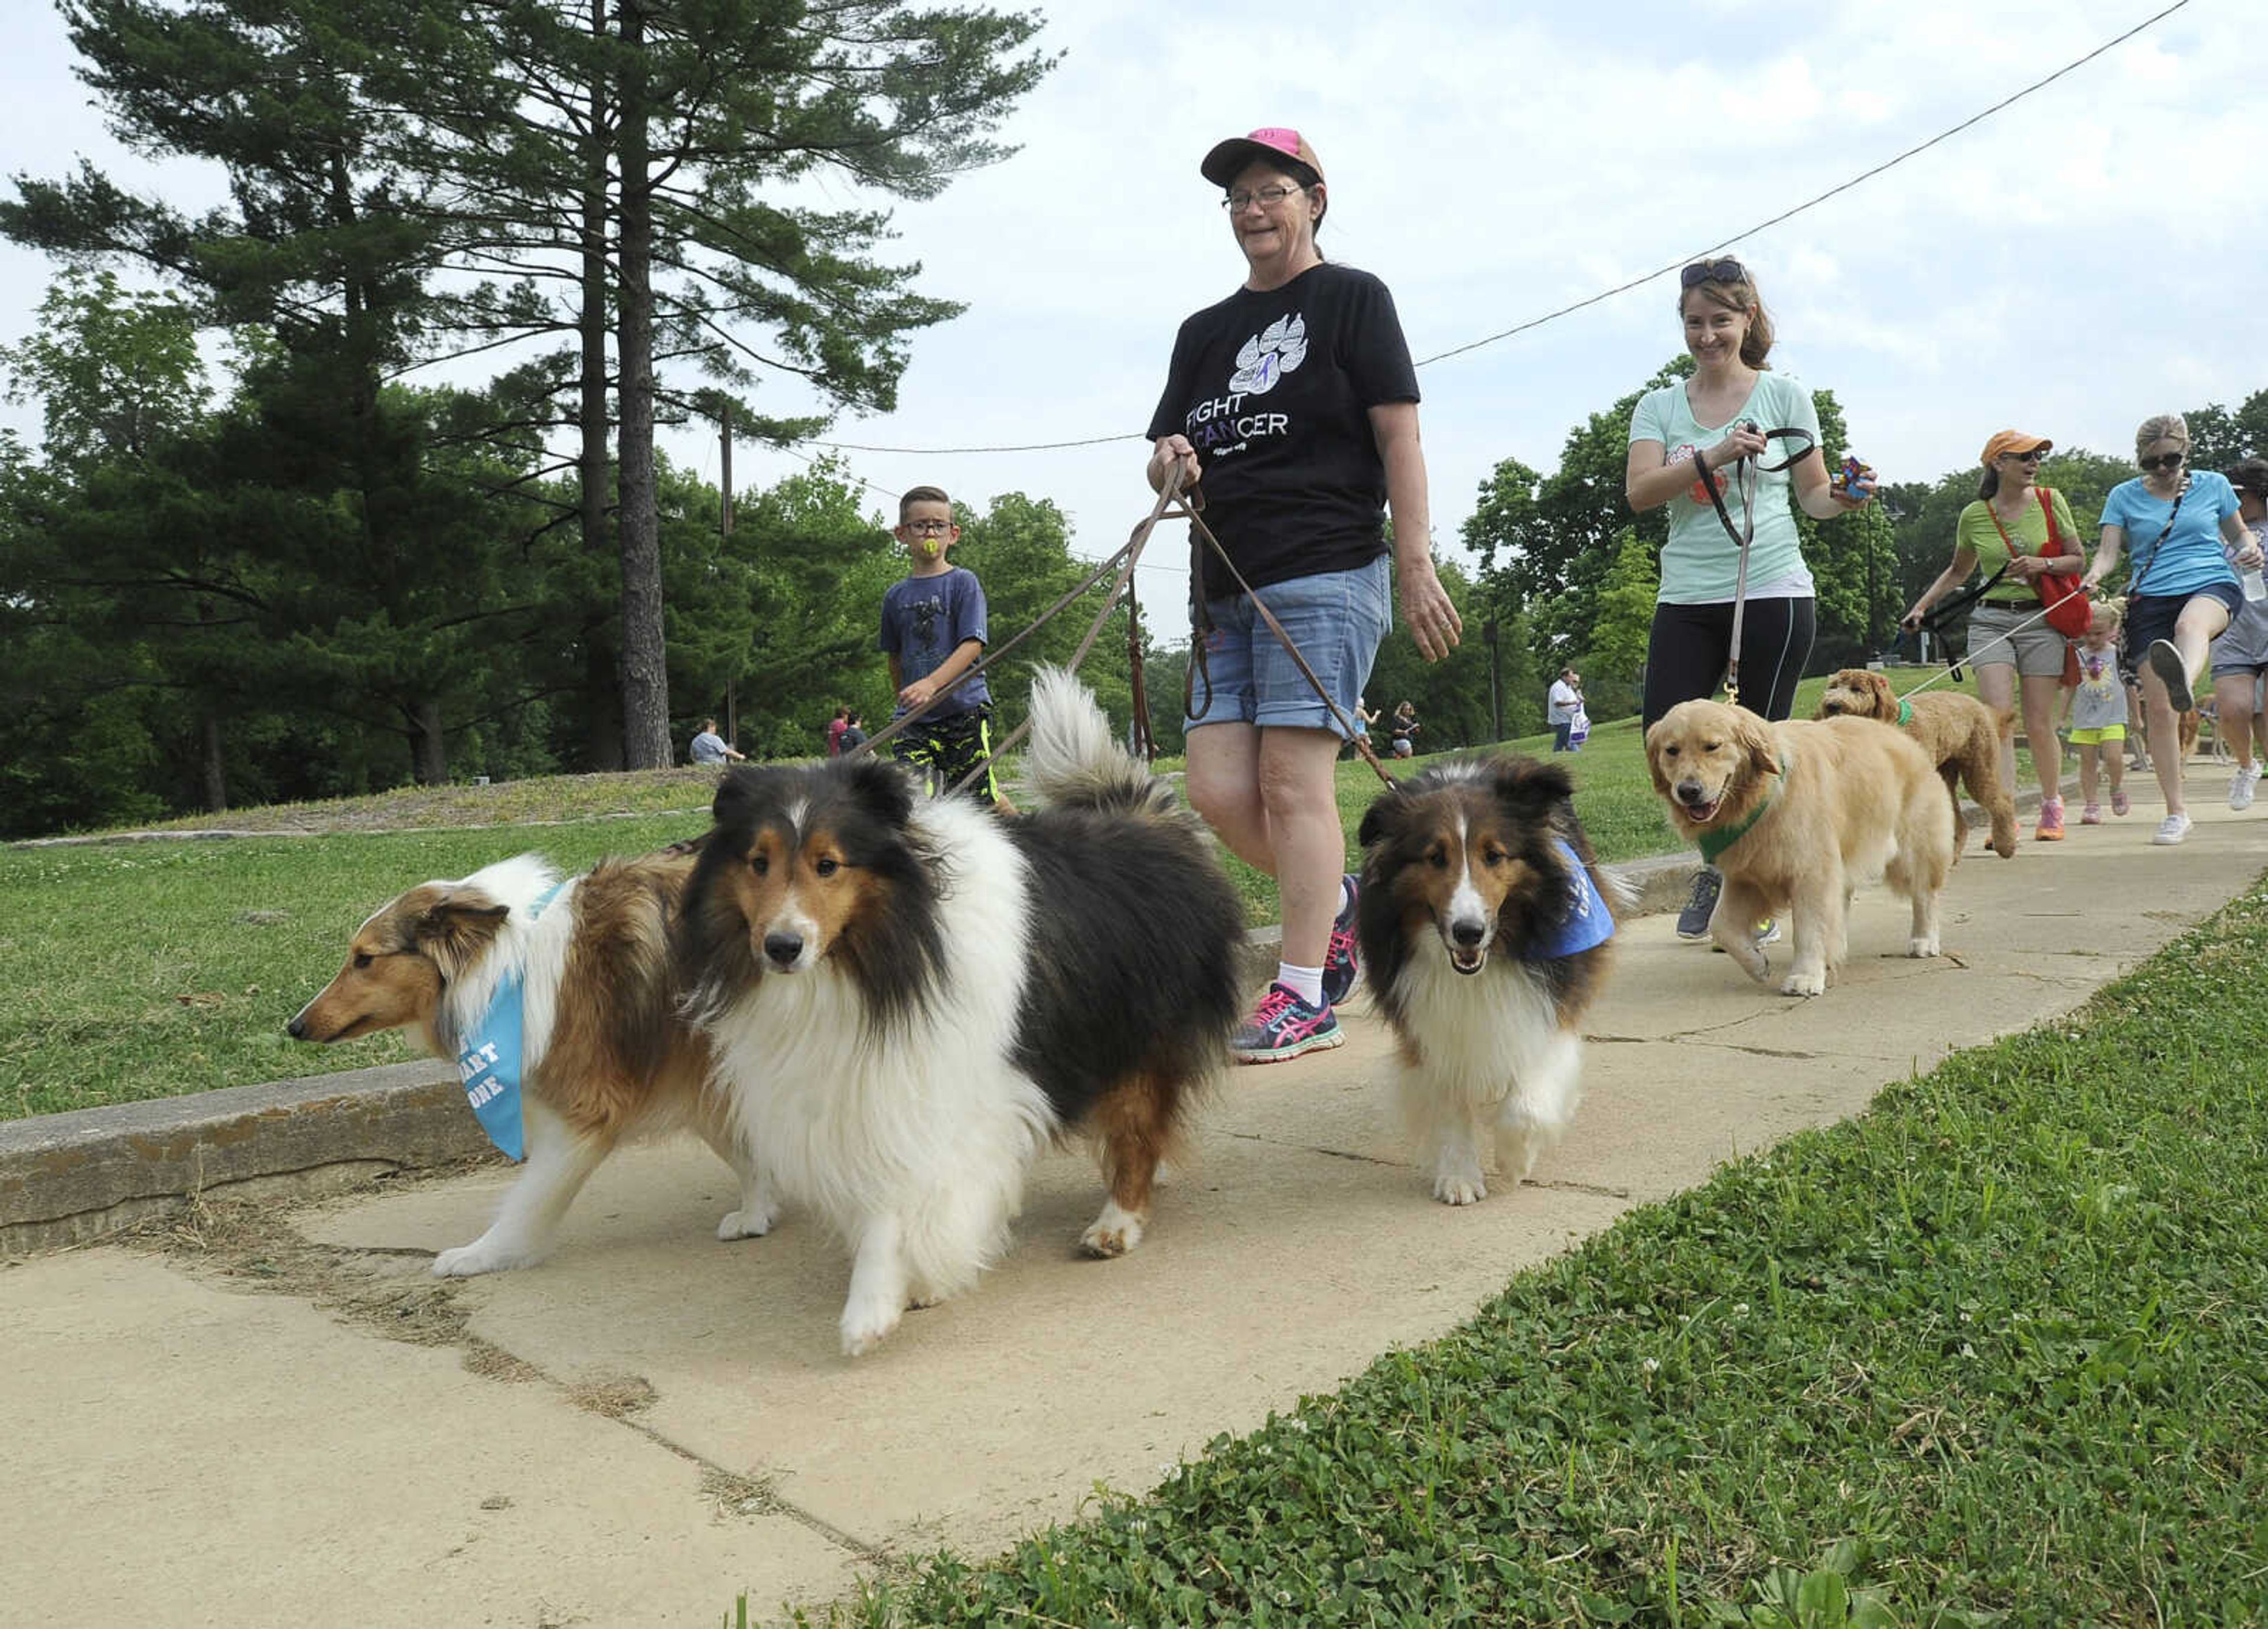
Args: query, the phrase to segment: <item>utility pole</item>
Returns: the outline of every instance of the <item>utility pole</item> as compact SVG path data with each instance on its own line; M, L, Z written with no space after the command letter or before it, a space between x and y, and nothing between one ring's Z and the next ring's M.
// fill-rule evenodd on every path
M1498 622L1491 616L1484 623L1484 638L1489 650L1492 729L1492 741L1500 744L1504 739L1501 707L1498 645Z

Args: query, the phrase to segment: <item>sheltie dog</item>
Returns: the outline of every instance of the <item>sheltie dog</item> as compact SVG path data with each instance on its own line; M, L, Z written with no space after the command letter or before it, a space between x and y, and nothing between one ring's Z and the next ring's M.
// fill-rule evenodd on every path
M1240 903L1195 817L1173 808L1169 790L1115 745L1106 718L1070 676L1049 669L1035 682L1027 779L1048 807L1006 820L964 797L918 800L898 767L868 759L731 771L715 799L713 823L688 889L679 938L688 1012L709 1036L745 1143L757 1149L784 1198L811 1205L843 1235L854 1258L840 1338L854 1357L889 1335L908 1305L930 1305L964 1289L1004 1247L1030 1161L1051 1140L1086 1132L1098 1142L1108 1198L1080 1242L1092 1256L1116 1257L1138 1246L1149 1217L1154 1172L1180 1131L1192 1091L1220 1067L1241 1003L1233 951L1244 927Z
M707 1040L678 1015L669 924L696 863L689 856L663 855L602 862L587 874L562 882L541 858L526 854L490 866L460 881L423 882L379 909L354 932L342 969L286 1026L292 1038L325 1043L410 1026L434 1055L458 1062L513 978L519 980L523 1069L520 1122L527 1162L487 1231L471 1243L439 1252L431 1269L438 1276L468 1276L531 1264L548 1254L560 1220L585 1181L623 1138L688 1127L739 1174L742 1203L717 1228L720 1240L762 1235L777 1215L759 1168L741 1150L726 1103L711 1086Z
M1364 856L1357 907L1360 953L1376 1006L1397 1038L1400 1102L1440 1202L1461 1206L1486 1197L1482 1134L1491 1139L1503 1185L1513 1188L1570 1124L1580 1096L1581 1021L1609 968L1616 887L1599 871L1571 802L1572 785L1564 770L1528 758L1501 756L1437 766L1380 796L1358 829Z

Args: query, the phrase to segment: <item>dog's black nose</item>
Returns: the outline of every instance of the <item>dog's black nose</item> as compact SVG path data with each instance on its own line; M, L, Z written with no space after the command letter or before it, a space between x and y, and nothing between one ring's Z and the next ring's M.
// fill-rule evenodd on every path
M1451 937L1459 947L1469 949L1476 947L1482 943L1486 930L1484 924L1472 921L1458 921L1452 924Z
M1706 800L1702 788L1697 782L1680 782L1675 788L1675 794L1681 803L1690 805Z
M799 956L804 942L799 935L779 932L766 933L763 944L766 955L770 961L783 967L792 965Z
M306 1038L307 1027L303 1014L295 1017L286 1024L287 1033L292 1039L302 1040Z

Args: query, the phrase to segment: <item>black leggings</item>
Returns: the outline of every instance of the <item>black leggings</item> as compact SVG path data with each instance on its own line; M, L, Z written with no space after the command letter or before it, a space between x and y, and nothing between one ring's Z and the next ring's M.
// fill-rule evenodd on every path
M1729 604L1657 604L1651 629L1642 704L1642 727L1649 727L1672 707L1686 700L1712 697L1724 675L1730 648L1733 606ZM1796 689L1813 647L1815 630L1815 600L1805 598L1749 599L1743 615L1741 682L1741 704L1769 719L1786 719L1793 708Z

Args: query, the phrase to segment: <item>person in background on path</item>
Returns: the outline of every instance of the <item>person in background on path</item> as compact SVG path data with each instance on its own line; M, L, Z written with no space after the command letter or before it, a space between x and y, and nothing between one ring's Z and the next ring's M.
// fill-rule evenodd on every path
M898 717L935 700L935 704L893 740L895 756L924 773L933 792L943 794L976 772L970 789L979 800L1008 814L1015 812L997 787L989 739L991 700L984 674L950 689L982 657L988 639L986 597L974 572L949 564L948 550L960 536L948 495L933 485L909 489L901 499L901 519L895 534L913 557L912 573L885 593L877 646L887 654Z
M1571 731L1575 717L1584 710L1580 676L1572 667L1565 667L1550 688L1547 699L1547 721L1554 730L1553 753L1571 751Z
M1390 724L1390 741L1392 756L1397 759L1413 757L1415 750L1415 737L1423 727L1416 717L1412 703L1406 699L1397 704Z
M1714 694L1727 668L1742 546L1720 521L1710 492L1714 488L1738 528L1752 520L1742 634L1741 704L1768 719L1786 719L1815 638L1815 583L1801 555L1794 509L1823 521L1865 505L1872 490L1841 492L1831 483L1818 440L1819 420L1808 391L1766 369L1775 330L1751 273L1733 257L1688 264L1681 274L1678 309L1694 373L1640 397L1629 429L1625 499L1638 513L1669 505L1669 527L1646 663L1640 727L1647 729L1675 704ZM1814 445L1786 470L1758 474L1753 514L1744 516L1734 465L1745 457L1778 462L1764 429L1801 430ZM1723 881L1717 869L1703 866L1676 925L1681 939L1705 943ZM1761 940L1777 937L1776 924L1758 923Z
M2075 646L2080 679L2069 697L2070 739L2079 754L2079 783L2083 802L2080 824L2100 825L2103 815L2098 796L2098 768L2107 770L2111 813L2123 818L2130 810L2130 800L2123 786L2128 713L2126 690L2118 667L2117 638L2124 610L2124 602L2116 599L2094 603L2089 630Z
M720 764L728 761L745 761L745 756L725 741L716 733L716 719L704 717L701 729L693 738L690 744L690 761L696 766Z
M2087 565L2076 522L2062 493L2035 483L2039 463L2054 445L2047 439L2007 429L1992 435L1984 447L1978 498L1960 512L1951 562L1908 610L1901 626L1918 630L1925 612L1981 566L1989 582L1970 615L1968 660L1976 667L1977 697L1996 710L2020 711L2042 797L2035 840L2057 841L2065 837L2066 816L2061 793L2061 747L2054 728L2068 647L2066 638L2047 624L2034 582L2049 572L2080 575ZM2006 786L2016 788L2013 737L2004 739L2001 767Z
M848 708L838 704L826 729L826 755L830 758L839 756L841 749L840 741L844 732L848 717Z
M2243 600L2226 630L2211 644L2209 657L2214 689L2216 740L2226 745L2236 761L2228 793L2228 807L2240 812L2251 807L2268 748L2268 720L2258 706L2261 681L2268 673L2268 600ZM2227 472L2226 477L2237 494L2240 520L2256 548L2268 552L2268 461L2250 457ZM2223 550L2233 568L2237 566L2237 551L2223 534Z
M2107 578L2128 547L2133 555L2125 612L2129 649L2140 653L2148 748L2168 811L2151 840L2159 846L2183 841L2192 822L2186 810L2176 712L2194 704L2196 677L2205 670L2211 642L2222 633L2246 598L2238 573L2257 571L2264 556L2242 520L2236 492L2228 479L2215 471L2185 471L2190 439L2185 422L2179 415L2159 415L2143 421L2135 436L2139 476L2115 486L2103 505L2100 542L2083 583L2090 591Z
M1267 128L1216 144L1199 170L1217 188L1246 271L1240 289L1182 323L1149 432L1148 478L1154 490L1177 474L1184 491L1202 482L1205 520L1253 592L1245 595L1207 550L1197 594L1210 686L1196 687L1205 711L1188 721L1186 794L1231 851L1278 881L1283 955L1275 980L1231 1043L1240 1061L1270 1063L1343 1043L1335 1011L1356 979L1355 878L1344 874L1347 843L1336 801L1336 759L1389 623L1391 584L1422 657L1437 661L1458 643L1462 623L1433 566L1416 374L1389 291L1375 276L1325 261L1315 242L1329 199L1317 155L1297 130ZM1326 706L1254 609L1257 599L1282 623L1331 697Z
M845 712L844 724L837 743L837 756L847 755L864 744L868 740L868 733L864 730L860 713L854 710L850 710Z

